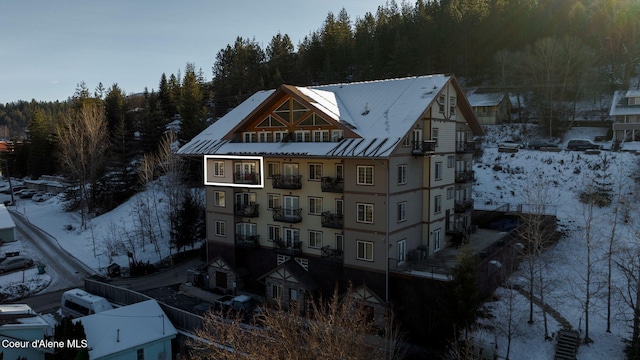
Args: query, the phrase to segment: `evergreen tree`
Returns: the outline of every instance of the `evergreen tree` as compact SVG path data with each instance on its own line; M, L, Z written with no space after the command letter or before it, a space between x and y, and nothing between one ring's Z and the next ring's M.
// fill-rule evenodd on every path
M105 112L109 134L110 137L113 137L117 127L126 119L127 107L126 96L121 88L119 88L117 84L113 84L109 90L104 100ZM131 129L130 124L126 124L127 128Z
M174 221L175 228L172 232L172 238L178 250L179 251L187 246L193 246L197 240L203 239L206 235L205 230L204 208L196 199L191 192L187 191L184 195L182 205L179 212L176 213Z
M270 88L275 88L284 83L291 84L294 80L294 72L296 67L295 58L294 47L289 36L278 33L277 35L273 37L266 49L267 70Z
M482 302L478 281L478 267L476 261L469 252L464 252L458 259L458 263L452 270L452 280L448 285L444 301L445 315L458 330L467 329L476 322L478 314L478 310Z
M54 327L54 341L62 341L66 344L66 340L74 340L78 341L86 339L84 327L80 321L74 321L69 317L65 317ZM53 360L67 360L71 359L82 360L89 360L89 355L87 349L78 349L67 347L59 347L54 350L54 355L50 358Z
M29 137L28 141L25 145L25 149L27 153L28 159L27 163L29 175L35 179L39 178L42 174L51 174L55 172L54 145L52 138L53 131L50 119L48 119L44 111L37 107L34 112L33 116L28 125L28 131Z
M199 81L195 72L195 68L193 64L187 62L184 78L182 84L182 99L180 109L179 108L182 120L181 129L179 134L179 138L182 143L186 143L205 128L204 118L205 114L202 85Z

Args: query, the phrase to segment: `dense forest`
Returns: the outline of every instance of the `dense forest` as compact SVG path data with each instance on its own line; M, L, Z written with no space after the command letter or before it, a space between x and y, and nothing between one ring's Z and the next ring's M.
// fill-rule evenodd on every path
M57 130L62 119L68 118L86 98L103 107L107 125L107 157L101 170L102 174L114 174L113 169L119 169L132 184L131 162L145 154L156 150L164 132L180 120L178 140L183 143L256 91L276 87L281 84L308 85L358 81L439 73L454 73L465 85L522 95L544 123L551 124L553 118L568 118L577 101L587 99L597 102L617 88L627 88L638 69L640 52L640 2L633 0L419 0L414 3L386 2L374 12L354 17L343 10L336 14L329 12L323 24L294 46L288 34L275 34L264 50L255 40L240 37L219 51L212 61L213 81L205 82L204 70L188 62L182 74L159 74L158 89L132 95L115 85L105 89L101 83L93 92L81 81L75 93L61 103L22 101L0 105L0 137L13 141L14 151L7 163L11 168L11 175L38 177L43 174L64 173L60 163L60 141ZM104 199L110 208L121 196L116 199ZM101 178L105 187L109 186L106 175Z

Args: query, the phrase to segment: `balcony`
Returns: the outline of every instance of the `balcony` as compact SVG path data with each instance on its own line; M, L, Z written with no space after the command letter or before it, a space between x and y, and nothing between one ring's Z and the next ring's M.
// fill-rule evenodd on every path
M341 260L343 255L343 250L341 249L335 249L328 246L325 246L321 248L322 254L321 252L321 257L324 258L334 260Z
M259 246L259 235L254 235L236 234L235 238L235 242L236 246L244 248L254 248Z
M342 178L326 177L322 177L321 180L321 192L343 193L344 188L343 184L343 180Z
M344 215L331 213L327 211L326 212L322 212L321 216L321 220L322 226L327 228L342 229L344 226L343 216Z
M474 204L474 203L473 199L464 199L466 200L456 201L454 205L454 211L457 213L465 213L465 212L473 210Z
M255 185L259 184L259 174L257 173L247 173L238 172L234 173L234 183L236 184L240 184Z
M278 207L273 209L273 220L276 221L291 223L297 223L302 221L301 213L303 209L299 208L296 209Z
M302 242L298 240L289 240L277 239L273 241L274 247L274 252L281 254L288 255L298 255L302 253L301 246Z
M475 151L476 147L475 141L459 141L457 142L456 143L456 153L472 153Z
M248 217L250 218L259 216L259 205L255 203L247 203L249 204L241 203L236 203L235 206L235 215L237 216Z
M273 180L272 184L273 188L284 189L302 189L301 175L273 175Z
M455 174L455 183L459 183L462 184L475 181L474 180L474 173L471 169L466 171L456 171Z
M432 155L435 151L436 145L436 141L434 140L426 140L422 141L413 141L412 155L417 156L427 156Z

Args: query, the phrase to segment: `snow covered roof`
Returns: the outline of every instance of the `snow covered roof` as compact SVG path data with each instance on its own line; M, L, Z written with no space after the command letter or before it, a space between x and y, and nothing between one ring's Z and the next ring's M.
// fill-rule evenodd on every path
M255 94L203 131L180 149L177 154L187 155L230 154L239 155L258 154L263 155L364 157L388 157L401 140L435 99L439 92L454 78L446 75L432 75L397 79L307 87L296 87L285 85L277 90L261 91ZM236 131L243 121L257 112L276 96L284 91L302 99L313 108L356 136L347 136L339 142L298 142L248 143L232 142L229 136L230 132ZM457 101L466 117L471 117L475 120L466 101ZM464 97L456 82L459 99ZM473 131L483 131L479 125Z
M612 116L639 115L640 115L640 106L629 106L627 98L632 97L640 96L640 91L628 90L630 91L615 91L613 98L611 107L609 115Z
M0 204L0 229L8 229L15 228L15 224L6 208L3 204Z
M174 338L178 333L159 305L154 299L142 302L75 319L82 323L84 327L88 344L91 349L89 353L92 359L116 353L159 340Z
M502 93L477 93L475 89L474 90L467 92L466 95L469 102L472 107L485 106L497 106L501 103L506 96Z

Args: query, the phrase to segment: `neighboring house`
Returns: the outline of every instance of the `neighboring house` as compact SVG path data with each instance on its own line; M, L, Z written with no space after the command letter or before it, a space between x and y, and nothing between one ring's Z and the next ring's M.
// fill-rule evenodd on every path
M630 90L626 91L616 91L614 94L610 112L609 115L613 117L613 122L612 126L614 142L619 142L640 141L640 90Z
M37 314L26 304L5 304L0 306L0 340L3 344L0 348L1 359L17 359L21 356L27 359L32 360L45 359L45 353L53 354L53 349L47 348L46 344L40 343L33 344L33 340L50 340L53 334L53 329L50 324Z
M255 290L263 289L267 299L300 298L316 288L328 289L351 282L355 287L366 284L369 290L388 302L389 272L403 272L408 253L418 249L428 257L451 244L454 234L467 234L471 224L474 138L484 133L456 79L452 76L434 75L388 80L307 87L283 85L277 89L256 93L183 146L177 154L203 159L206 193L208 258L222 257L226 264L245 276L244 285ZM304 280L300 271L307 273Z
M0 244L4 242L12 242L16 240L15 233L15 224L10 215L4 204L0 204Z
M125 360L151 359L168 360L172 358L172 350L171 343L178 333L159 305L155 300L149 300L121 307L76 319L73 321L80 321L84 327L89 348L89 354L90 360L104 359Z
M471 90L466 93L467 98L479 122L484 125L491 125L503 123L509 121L512 106L509 97L503 93L480 93L475 90Z

